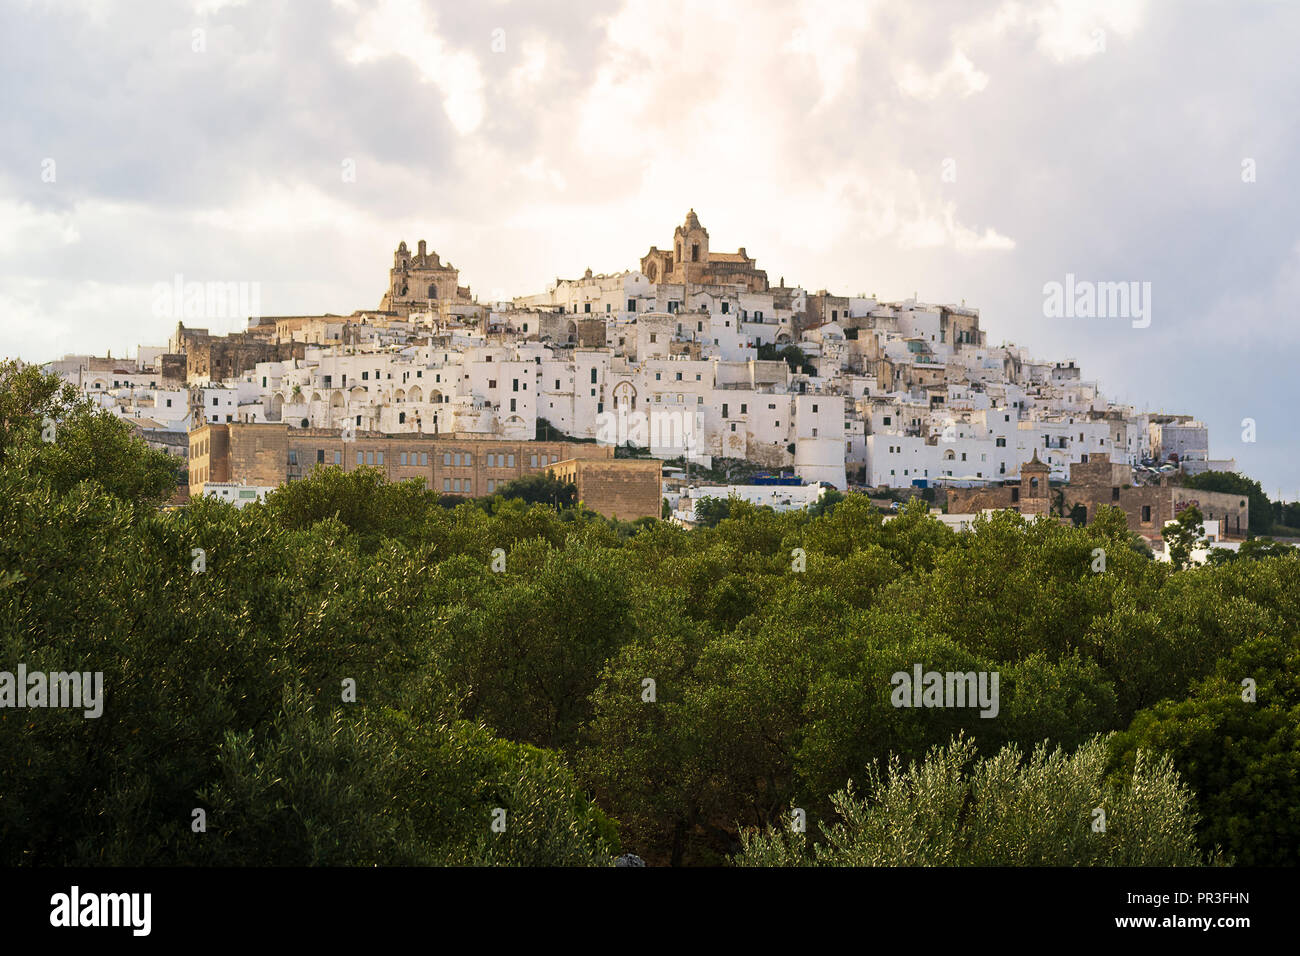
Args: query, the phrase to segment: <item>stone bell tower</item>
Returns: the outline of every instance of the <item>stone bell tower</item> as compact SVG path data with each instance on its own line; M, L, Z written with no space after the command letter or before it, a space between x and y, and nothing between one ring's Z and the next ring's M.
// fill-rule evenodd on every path
M1035 448L1032 460L1021 466L1019 508L1021 515L1046 515L1050 513L1050 468L1039 459Z

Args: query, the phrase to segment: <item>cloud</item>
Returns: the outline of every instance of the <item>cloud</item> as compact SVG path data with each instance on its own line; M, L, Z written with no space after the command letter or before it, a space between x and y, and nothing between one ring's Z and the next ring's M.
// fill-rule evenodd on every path
M365 0L106 4L90 1L0 5L0 340L0 352L49 359L53 348L104 351L165 339L167 329L147 313L147 289L175 275L260 282L266 313L345 312L377 305L397 241L425 239L479 292L532 293L557 276L631 268L652 243L664 247L688 207L695 207L719 250L744 246L770 274L807 287L977 304L992 340L1017 340L1043 356L1076 355L1111 394L1201 413L1208 379L1251 368L1232 388L1255 390L1256 418L1287 414L1290 370L1274 339L1294 335L1285 318L1295 284L1300 196L1288 171L1300 165L1300 85L1290 65L1300 8L1263 2L1185 12L1173 1L941 0L922 5L794 0L572 0L563 4ZM1158 312L1147 334L1044 322L1041 286L1068 273L1100 279L1153 281ZM1295 447L1260 445L1254 465L1300 480ZM1241 161L1257 160L1257 182L1242 183ZM43 160L57 160L57 182L42 181ZM204 52L191 48L195 28L205 30Z

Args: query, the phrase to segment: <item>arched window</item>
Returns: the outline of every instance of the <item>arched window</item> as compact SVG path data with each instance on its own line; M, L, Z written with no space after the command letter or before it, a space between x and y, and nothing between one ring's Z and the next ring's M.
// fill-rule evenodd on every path
M676 262L680 263L682 259L682 251L680 242L675 244L675 256Z
M438 298L437 289L436 284L431 283L428 287L428 293L427 297L430 299L434 299Z
M692 243L691 248L691 261L695 262L699 261L699 243Z
M1036 477L1032 477L1030 480L1030 485L1031 491L1036 492L1038 491L1039 483L1039 479Z

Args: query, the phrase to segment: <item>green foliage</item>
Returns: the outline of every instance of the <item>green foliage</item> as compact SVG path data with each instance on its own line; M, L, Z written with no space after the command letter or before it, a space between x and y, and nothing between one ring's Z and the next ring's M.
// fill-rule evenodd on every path
M844 494L835 489L827 489L824 494L807 509L808 515L814 519L831 513L834 509L844 498Z
M454 502L415 483L386 484L374 470L322 469L241 510L206 498L174 511L156 507L172 481L171 464L43 375L11 364L0 371L0 669L103 671L106 700L99 719L69 709L0 710L0 862L11 864L606 864L618 845L655 863L722 863L742 850L741 829L783 827L793 804L822 820L851 805L840 791L875 767L890 768L878 796L958 734L970 752L936 796L985 778L1004 789L1008 814L1039 813L1028 780L1068 796L1067 806L1108 799L1112 843L1076 841L1077 815L1044 812L1032 840L1004 842L994 825L941 839L904 788L888 827L912 829L910 860L1182 861L1186 826L1173 783L1154 761L1113 790L1097 791L1091 738L1130 727L1122 752L1164 750L1196 793L1202 854L1222 845L1243 862L1295 851L1296 634L1300 632L1300 558L1258 544L1224 565L1180 572L1138 549L1122 512L1103 508L1087 528L999 512L956 534L914 499L888 519L862 495L827 494L810 512L779 513L736 500L705 503L706 525L691 532L656 519L614 523L581 509L544 476L517 496ZM999 674L998 716L967 708L896 708L891 699L893 673L923 669ZM1258 680L1260 702L1245 711L1227 696L1245 675ZM1164 856L1136 838L1138 832L1169 837ZM869 826L855 860L879 858ZM190 830L193 809L207 810L208 833ZM55 442L41 440L45 417L57 421ZM489 827L496 807L507 812L504 833ZM343 681L356 681L356 702L343 700ZM193 573L194 549L203 549L206 570Z
M710 496L704 496L694 503L694 514L700 526L708 528L715 527L723 520L729 517L732 503L731 499L723 499Z
M783 360L787 362L792 373L815 374L815 369L808 360L805 352L796 345L787 345L779 349L775 344L768 343L760 345L757 351L758 360L768 361Z
M545 473L528 475L510 481L499 487L496 494L505 499L518 499L530 504L549 504L557 510L577 505L577 488L573 483L560 481L551 471Z
M735 861L743 866L1189 866L1204 862L1195 845L1191 797L1165 759L1150 760L1140 755L1130 776L1120 782L1105 780L1106 748L1103 739L1090 740L1072 754L1039 746L1027 760L1014 745L980 760L971 741L959 738L947 746L932 748L918 764L905 769L895 756L884 775L874 766L867 773L866 794L858 796L851 783L831 798L838 821L821 827L820 841L786 827L742 832L743 853Z
M1162 534L1173 567L1179 571L1190 566L1192 550L1205 546L1206 540L1200 531L1204 520L1201 511L1194 505L1179 512L1175 520L1164 527Z
M1169 753L1179 771L1196 792L1202 821L1200 840L1203 847L1221 846L1240 865L1300 865L1300 632L1293 631L1286 637L1264 636L1242 643L1216 665L1213 675L1197 683L1188 699L1161 703L1138 714L1128 731L1115 739L1119 765L1131 766L1138 747ZM1254 681L1254 701L1242 684L1245 680Z

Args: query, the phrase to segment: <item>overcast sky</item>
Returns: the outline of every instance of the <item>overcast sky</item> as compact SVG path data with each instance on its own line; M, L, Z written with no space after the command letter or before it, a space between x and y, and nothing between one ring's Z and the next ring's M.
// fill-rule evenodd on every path
M0 354L31 360L165 343L176 318L155 313L154 286L175 280L258 283L262 314L346 313L379 305L396 243L427 239L481 299L535 293L558 277L631 269L652 243L664 248L692 206L720 251L744 246L775 283L979 307L990 343L1016 342L1046 360L1075 359L1109 396L1144 409L1191 413L1210 424L1211 450L1290 499L1300 497L1300 444L1296 424L1300 347L1300 205L1296 180L1300 125L1300 3L857 2L596 0L532 3L396 0L0 1ZM1044 284L1077 280L1151 282L1151 320L1046 317ZM1244 418L1256 421L1257 442L1242 441Z

